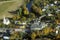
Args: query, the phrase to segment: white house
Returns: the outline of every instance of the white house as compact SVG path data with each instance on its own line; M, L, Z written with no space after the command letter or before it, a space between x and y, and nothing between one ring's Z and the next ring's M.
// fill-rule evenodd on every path
M5 36L4 35L3 39L9 40L10 38L11 37Z
M4 17L3 22L3 24L7 25L11 24L10 23L9 19Z

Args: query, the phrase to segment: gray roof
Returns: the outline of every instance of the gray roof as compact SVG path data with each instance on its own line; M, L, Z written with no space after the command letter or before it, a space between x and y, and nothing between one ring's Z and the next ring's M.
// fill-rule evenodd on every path
M43 29L46 25L45 23L37 23L39 22L35 23L31 25L31 29L34 30L36 28L40 29L39 30Z

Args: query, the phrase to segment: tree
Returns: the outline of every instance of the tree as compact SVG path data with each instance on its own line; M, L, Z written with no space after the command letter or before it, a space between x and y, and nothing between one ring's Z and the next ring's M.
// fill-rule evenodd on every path
M18 15L14 15L13 18L14 21L20 19L22 17Z
M41 15L42 13L42 12L41 8L36 6L36 5L33 4L32 7L33 11L38 15Z
M22 8L19 8L18 16L21 16L22 14Z
M28 15L29 13L28 9L25 7L24 8L23 13L25 14L23 15Z
M59 20L60 18L60 13L57 13L57 16Z
M35 19L36 17L34 13L30 13L29 16L31 19Z
M32 40L35 40L36 34L35 32L31 32L33 33L31 34Z
M21 22L26 21L26 17L23 16L21 19L23 21Z

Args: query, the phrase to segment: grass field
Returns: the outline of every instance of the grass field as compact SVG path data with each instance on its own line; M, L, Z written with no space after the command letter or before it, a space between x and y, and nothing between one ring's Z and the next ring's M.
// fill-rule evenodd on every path
M9 6L13 4L13 2L5 2L7 3L2 3L4 4L0 5L0 14L5 11L5 10L9 8Z
M13 0L11 1L6 1L2 2L4 1L0 2L0 19L4 17L4 16L9 17L10 17L14 16L7 12L10 11L17 9L22 3L22 0Z
M8 0L0 0L1 1L10 1Z

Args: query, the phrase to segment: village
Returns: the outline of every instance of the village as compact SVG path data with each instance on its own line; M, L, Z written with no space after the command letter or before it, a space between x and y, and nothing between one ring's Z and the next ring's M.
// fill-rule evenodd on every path
M15 10L11 11L13 10L8 11L9 14L14 15L12 17L8 17L4 16L1 20L0 18L0 40L60 40L60 0L24 0L24 4L19 7Z

